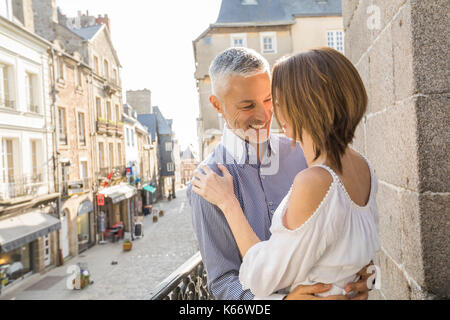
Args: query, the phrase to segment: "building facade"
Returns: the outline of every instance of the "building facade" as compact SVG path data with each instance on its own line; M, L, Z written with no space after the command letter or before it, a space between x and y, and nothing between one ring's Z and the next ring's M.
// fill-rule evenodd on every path
M231 47L245 47L253 49L262 54L269 62L271 66L281 57L320 46L331 46L343 52L344 48L344 38L340 0L331 0L327 1L311 0L298 1L294 0L254 0L250 1L242 0L223 0L217 21L209 26L198 38L193 41L194 54L196 65L195 75L199 97L199 107L198 132L200 160L204 159L216 146L220 142L224 123L222 118L211 106L209 100L211 93L211 84L208 73L210 64L217 55L224 50ZM272 131L279 132L276 121L272 122Z
M31 274L40 272L59 264L58 235L61 224L58 218L59 195L56 191L56 182L53 175L55 163L55 148L53 137L54 131L50 92L51 74L49 67L49 50L51 46L49 42L33 33L33 16L29 14L30 10L20 1L0 0L0 149L1 153L0 170L0 251L0 291L7 290Z
M193 174L197 167L199 163L191 147L189 146L182 152L181 157L181 163L180 167L181 175L181 185L183 186L187 186L193 178Z

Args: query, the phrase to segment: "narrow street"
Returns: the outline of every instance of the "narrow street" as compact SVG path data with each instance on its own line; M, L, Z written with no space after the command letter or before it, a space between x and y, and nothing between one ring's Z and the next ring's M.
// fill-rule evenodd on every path
M172 272L198 251L198 247L191 223L191 210L186 195L186 189L177 191L177 198L171 201L163 200L154 205L164 211L164 217L158 217L158 222L154 223L151 216L144 217L144 237L135 239L132 250L128 252L122 252L122 242L98 245L69 260L62 266L56 268L42 275L36 275L24 280L20 286L0 296L1 300L97 300L145 300L150 298L153 289ZM68 290L66 282L70 275L67 271L70 266L79 263L87 263L94 283L83 290ZM111 261L117 261L117 265L112 265Z

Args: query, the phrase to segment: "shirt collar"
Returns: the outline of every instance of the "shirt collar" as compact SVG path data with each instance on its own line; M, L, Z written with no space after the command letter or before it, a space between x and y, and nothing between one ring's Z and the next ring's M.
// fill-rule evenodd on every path
M238 136L231 130L225 125L224 126L221 142L227 152L234 159L226 159L229 160L233 160L242 167L246 164L257 165L256 148L246 141ZM262 165L266 165L271 163L271 158L278 153L278 141L276 141L274 135L271 134L267 142L267 149L265 154L261 162ZM227 163L230 161L226 161Z

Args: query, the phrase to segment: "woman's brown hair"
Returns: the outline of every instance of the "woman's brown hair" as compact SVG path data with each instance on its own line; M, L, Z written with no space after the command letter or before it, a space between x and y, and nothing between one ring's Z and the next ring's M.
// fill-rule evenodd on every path
M311 135L315 150L315 160L324 152L327 156L330 164L342 172L341 158L344 154L347 147L353 140L356 128L366 111L368 99L364 85L356 69L346 57L332 48L319 48L292 56L275 64L273 72L272 88L275 116L280 126L279 116L281 115L293 126L294 142L298 140L302 141L302 129Z

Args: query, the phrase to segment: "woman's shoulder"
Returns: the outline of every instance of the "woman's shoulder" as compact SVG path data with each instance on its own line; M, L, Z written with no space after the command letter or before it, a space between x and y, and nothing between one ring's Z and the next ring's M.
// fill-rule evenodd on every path
M334 180L331 174L321 167L311 167L298 173L293 182L292 191L287 212L285 216L285 226L289 229L293 230L296 229L305 223L317 210L323 201L331 187Z

